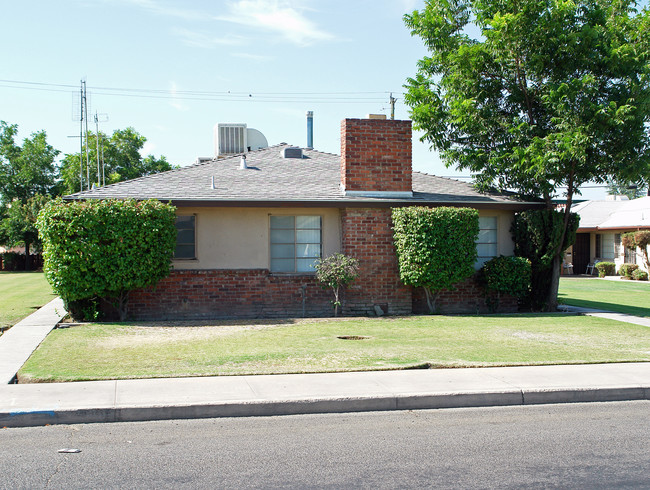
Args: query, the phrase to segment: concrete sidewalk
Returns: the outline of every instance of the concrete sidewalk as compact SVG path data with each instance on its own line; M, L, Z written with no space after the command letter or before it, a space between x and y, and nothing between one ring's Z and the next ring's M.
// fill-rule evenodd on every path
M40 384L0 384L0 427L12 427L60 424L242 416L264 416L313 413L397 410L630 400L650 400L650 363L617 364L418 370L288 375L211 377ZM53 302L14 327L0 338L0 374L5 380L14 374L63 315L62 307ZM12 358L5 362L4 355Z
M11 383L20 368L50 332L67 313L60 298L56 298L49 303L24 319L5 332L0 338L0 385Z

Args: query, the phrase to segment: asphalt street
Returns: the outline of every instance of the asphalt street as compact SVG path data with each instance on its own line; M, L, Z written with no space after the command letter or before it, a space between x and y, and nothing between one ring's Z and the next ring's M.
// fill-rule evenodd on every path
M650 488L650 401L621 402L336 414L92 424L0 429L0 488L303 488L307 487L366 488L510 488L535 487L602 488ZM79 449L79 453L59 453L60 449Z

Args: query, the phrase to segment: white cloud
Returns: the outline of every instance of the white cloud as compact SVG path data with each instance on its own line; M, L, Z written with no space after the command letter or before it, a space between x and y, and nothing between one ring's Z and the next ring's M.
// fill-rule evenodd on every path
M179 111L185 111L189 110L189 107L176 98L178 90L178 87L176 83L172 81L171 84L170 93L172 97L170 104L171 106Z
M254 61L269 61L273 59L273 57L269 56L253 54L240 52L241 53L231 53L232 56L235 57L246 59Z
M331 34L320 29L311 21L304 16L301 11L307 10L306 8L298 9L294 7L286 0L238 0L228 4L229 14L225 16L219 16L215 19L267 30L278 33L287 40L299 45L308 45L314 42L333 39ZM293 5L301 3L294 1Z
M189 46L205 48L213 48L217 46L225 46L240 45L244 43L244 39L239 36L217 37L204 34L199 32L181 28L176 28L172 30L176 35L180 37L183 43Z
M155 144L149 141L146 141L143 146L140 150L139 152L142 157L145 157L149 155L153 154L154 150L155 150L156 146Z
M163 15L188 20L206 20L206 14L200 11L186 8L178 8L169 6L162 2L155 0L123 0L125 1L156 14Z

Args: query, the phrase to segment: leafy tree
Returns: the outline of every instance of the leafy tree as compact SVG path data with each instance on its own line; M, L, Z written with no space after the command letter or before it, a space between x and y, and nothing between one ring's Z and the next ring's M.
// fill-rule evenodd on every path
M99 135L100 161L104 161L104 169L100 168L100 182L110 184L173 169L164 156L157 158L151 154L143 158L141 152L146 141L145 137L136 132L132 127L121 130L115 130L110 138L100 131ZM79 153L66 154L62 160L61 175L63 182L64 193L73 193L81 190L80 177L80 167L81 161ZM83 172L84 190L88 185L88 173L90 177L90 186L98 182L97 173L97 134L88 134L89 165L87 170L85 150L82 155L83 159Z
M559 239L552 254L552 280L548 287L547 304L552 310L556 306L563 245L571 222L570 206L579 186L590 181L604 183L608 176L624 181L634 181L650 172L650 133L646 130L650 119L650 16L647 8L637 13L635 1L581 0L568 2L554 0L427 0L425 9L405 16L405 24L422 39L430 54L419 61L417 75L407 80L405 100L410 107L415 129L423 131L423 140L439 151L447 165L471 171L479 189L514 190L522 196L541 198L551 210L557 190L564 187L567 202Z
M574 242L579 222L579 216L574 213L570 213L568 230L563 232L564 213L553 210L544 209L524 211L516 215L511 227L511 231L515 247L515 255L526 258L531 261L531 286L529 304L534 309L543 309L548 308L548 291L552 287L554 262L556 250L559 248L563 253Z
M70 312L74 315L85 312L74 309L86 301L95 302L98 298L108 300L117 308L121 320L126 319L129 292L136 289L154 286L161 279L169 274L175 246L175 207L155 201L108 200L64 202L58 199L49 203L39 214L37 226L43 241L44 271L55 292L61 296Z
M648 192L649 191L647 182L642 179L636 182L618 182L613 179L609 178L607 182L607 193L610 195L622 195L626 196L630 199L635 199L649 195Z
M42 208L51 198L41 195L37 195L27 199L24 203L19 199L15 199L6 206L5 214L0 224L0 242L10 247L17 246L25 246L25 270L31 270L31 251L35 249L40 251L41 243L36 225L38 214Z
M478 211L470 208L459 208L441 207L435 208L418 207L394 208L392 214L394 240L398 261L401 281L414 287L424 287L430 313L436 312L436 301L441 291L447 289L453 289L454 285L472 276L475 272L474 267L477 257L476 241L479 233Z
M56 172L55 159L60 152L47 143L45 131L33 133L30 138L25 138L21 147L15 141L19 126L0 121L0 205L5 205L15 199L25 202L31 197L38 195L53 195L56 183Z
M323 288L332 288L335 298L333 303L335 310L335 316L338 316L338 309L341 305L339 297L340 288L344 287L358 277L359 272L359 268L357 259L338 253L323 259L317 260L315 266L317 280L322 284Z

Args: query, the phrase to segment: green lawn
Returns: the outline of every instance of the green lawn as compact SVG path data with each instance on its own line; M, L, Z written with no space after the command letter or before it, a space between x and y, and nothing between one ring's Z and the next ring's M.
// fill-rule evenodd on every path
M89 324L54 330L19 372L19 382L58 381L165 377L376 370L433 367L487 366L650 361L650 328L605 319L557 314L496 316L427 316L286 321L221 321L208 325L134 324ZM368 337L360 340L343 340L340 336Z
M49 302L55 297L50 286L47 282L43 273L39 272L0 272L0 328L11 326Z
M602 309L644 317L650 317L650 283L637 281L616 281L580 278L562 277L560 281L559 302L570 305Z

